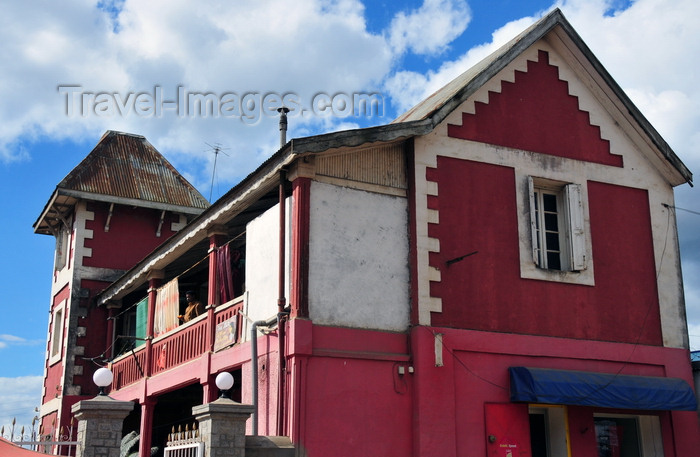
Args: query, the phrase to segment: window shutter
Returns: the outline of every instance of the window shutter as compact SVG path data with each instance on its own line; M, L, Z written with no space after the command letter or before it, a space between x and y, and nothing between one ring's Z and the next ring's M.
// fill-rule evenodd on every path
M535 204L534 183L532 176L528 176L528 184L529 206L530 215L531 233L531 246L533 261L535 265L540 266L539 262L539 258L537 252L538 241L537 237L536 218Z
M581 186L578 184L569 184L565 186L565 194L568 211L568 218L570 238L570 269L574 271L586 270L586 248L584 222L581 194Z

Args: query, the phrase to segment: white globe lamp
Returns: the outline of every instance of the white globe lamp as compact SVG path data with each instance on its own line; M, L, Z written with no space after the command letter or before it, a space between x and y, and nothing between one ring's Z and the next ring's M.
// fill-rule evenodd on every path
M234 383L234 379L232 375L228 372L222 372L217 375L215 382L216 386L221 390L220 398L225 398L230 399L230 395L229 390L233 387Z
M93 378L94 383L98 386L100 390L98 395L102 396L106 395L105 388L112 384L113 378L113 373L108 369L103 367L95 371Z

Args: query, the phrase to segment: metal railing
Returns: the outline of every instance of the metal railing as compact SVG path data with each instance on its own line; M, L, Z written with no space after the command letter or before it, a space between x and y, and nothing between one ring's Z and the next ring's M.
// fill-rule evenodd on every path
M37 431L34 420L28 433L25 433L25 427L21 428L18 434L15 434L15 428L16 420L13 419L12 425L10 429L6 431L4 425L0 430L0 436L12 443L25 449L44 454L70 456L74 456L78 445L78 441L74 439L77 430L72 419L70 426L61 428L53 433L43 433L41 426Z
M168 437L164 451L164 457L204 457L204 444L201 440L196 422L194 423L191 431L188 424L183 432L181 425L176 432L174 426Z

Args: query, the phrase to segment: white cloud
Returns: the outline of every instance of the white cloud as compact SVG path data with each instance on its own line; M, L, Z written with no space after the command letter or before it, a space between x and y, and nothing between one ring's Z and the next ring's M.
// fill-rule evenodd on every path
M66 115L66 94L56 90L59 84L78 84L82 91L115 93L124 98L130 93L154 93L155 86L161 87L165 99L175 100L179 85L189 92L236 93L295 93L307 107L316 93L345 93L377 91L394 58L383 36L366 31L363 4L353 0L328 1L304 0L290 4L282 0L232 2L209 2L206 9L187 1L115 2L119 10L103 11L88 1L74 0L57 5L16 3L5 8L0 23L0 40L10 45L0 48L0 58L14 64L0 76L0 162L27 158L24 143L47 137L54 140L99 137L107 128L143 134L178 166L202 164L193 184L207 187L213 157L204 144L218 142L230 148L231 160L221 160L216 173L230 185L277 148L276 119L264 118L251 127L236 118L178 117L173 109L160 116L128 116ZM298 117L290 118L290 135L306 126L329 125L332 130L348 119L331 119L322 124L317 120Z
M30 429L32 420L37 414L34 409L40 405L41 399L43 376L22 376L17 378L0 377L0 416L0 426L5 427L5 435L7 436L12 426L12 420L16 418L15 432L16 437L24 426L26 434Z
M400 71L388 78L385 84L385 90L392 99L392 103L399 108L399 112L405 111L438 90L505 44L520 33L540 17L526 17L509 23L493 32L491 41L471 48L456 60L444 62L437 70L429 70L426 74L410 71Z
M472 17L467 3L462 0L425 0L421 7L408 13L400 12L393 18L389 28L389 41L397 54L409 50L417 54L432 54L441 52L457 37L465 30Z

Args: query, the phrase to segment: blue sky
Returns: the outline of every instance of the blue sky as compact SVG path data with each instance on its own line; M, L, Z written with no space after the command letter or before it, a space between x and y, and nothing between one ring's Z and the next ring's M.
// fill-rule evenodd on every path
M355 0L286 2L282 0L225 2L71 0L64 2L5 2L0 23L0 101L0 176L5 197L1 204L5 216L0 232L4 244L3 273L0 280L4 296L0 329L0 425L7 425L14 415L23 425L31 422L34 407L39 405L46 339L54 238L33 234L32 226L58 182L89 152L108 128L145 135L204 195L218 197L275 151L278 140L276 119L264 117L248 124L232 117L178 116L174 111L119 114L107 112L67 115L66 96L57 86L78 86L87 93L152 94L158 88L171 99L181 87L191 92L295 94L306 107L317 93L379 93L384 97L383 116L291 116L289 138L355 127L386 123L527 27L555 6L559 7L603 64L692 171L700 172L700 92L696 80L700 64L690 57L700 55L700 2L651 0L623 1L587 0L433 0L360 2ZM700 215L678 210L691 347L700 350ZM676 190L676 206L700 213L700 191L685 185ZM228 155L219 157L213 189L211 144L220 144Z

